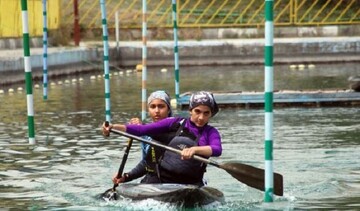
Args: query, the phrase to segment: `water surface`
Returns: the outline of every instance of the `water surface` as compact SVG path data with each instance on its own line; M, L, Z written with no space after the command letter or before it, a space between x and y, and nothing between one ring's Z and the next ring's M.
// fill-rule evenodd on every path
M95 70L94 73L81 75L82 81L65 83L65 79L72 80L75 76L53 79L57 84L60 79L64 84L49 87L49 100L42 101L42 89L34 89L35 124L37 145L27 145L27 116L25 91L1 94L0 129L0 207L12 210L172 210L178 208L150 200L135 203L125 199L114 202L103 202L94 197L112 187L110 179L119 166L127 139L114 135L106 139L100 134L99 126L105 118L104 84L102 79L89 80L91 75L102 75ZM209 166L205 175L209 185L223 191L227 204L205 208L221 210L257 210L266 209L281 210L304 209L358 209L360 205L360 171L359 167L360 153L360 111L358 107L346 107L342 108L290 108L274 110L274 170L284 176L284 197L275 197L274 203L263 203L264 192L245 186L223 170ZM229 108L221 110L218 115L211 120L211 124L219 129L223 140L223 153L218 162L238 161L264 169L264 109L249 110ZM225 91L263 91L263 66L218 66L216 67L185 67L181 69L180 77L181 92L200 90ZM359 65L350 63L337 65L318 65L313 69L298 71L290 70L288 66L276 67L274 77L274 89L347 89L347 78L351 75L360 75ZM140 116L141 73L131 73L116 76L112 69L111 86L111 107L113 122L124 122L134 116ZM166 73L160 72L160 68L149 68L147 82L148 92L158 89L166 89L173 95L174 83L172 68ZM139 144L134 142L125 170L129 170L140 160ZM175 110L175 115L188 115L186 110Z

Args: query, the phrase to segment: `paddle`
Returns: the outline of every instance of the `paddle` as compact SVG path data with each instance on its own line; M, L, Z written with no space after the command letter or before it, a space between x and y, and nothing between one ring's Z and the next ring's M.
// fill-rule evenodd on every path
M265 180L264 182L265 170L248 165L237 162L228 162L221 164L211 160L196 155L192 158L205 163L222 169L226 171L235 178L239 181L251 187L264 191L264 186ZM136 140L146 143L153 146L163 148L178 154L181 154L181 150L176 149L162 144L154 140L150 141L134 135L121 131L113 129L110 129L111 132ZM277 173L274 173L274 189L273 191L275 195L283 196L283 176Z
M122 176L125 165L133 140L131 137L128 141L123 157L122 161L119 168L117 175L117 178L119 178ZM114 184L113 188L111 188L104 192L101 196L101 198L107 201L110 200L117 200L118 196L117 195L116 188L118 185L119 184ZM108 127L108 122L107 125Z

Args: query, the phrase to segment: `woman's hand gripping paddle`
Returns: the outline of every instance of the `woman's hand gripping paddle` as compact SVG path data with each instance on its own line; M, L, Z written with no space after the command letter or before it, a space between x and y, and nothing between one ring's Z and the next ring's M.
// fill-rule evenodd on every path
M133 140L133 139L130 138L128 141L123 157L122 161L121 163L117 174L117 178L119 178L122 176L125 165ZM119 184L114 184L113 188L109 189L102 194L101 197L103 199L106 201L115 200L119 199L118 198L116 190L116 188L118 185ZM109 124L107 121L105 124L108 128Z
M265 187L264 188L265 180L265 170L248 165L237 162L228 162L221 164L211 160L196 155L192 158L205 163L222 169L228 172L232 176L239 181L251 187L264 191ZM173 152L181 155L181 151L172 147L162 144L154 140L150 141L137 136L132 135L122 131L111 129L110 131L117 134L133 139L137 140L141 142L146 143L152 146L159 147ZM274 194L281 196L283 196L283 175L276 173L274 173Z

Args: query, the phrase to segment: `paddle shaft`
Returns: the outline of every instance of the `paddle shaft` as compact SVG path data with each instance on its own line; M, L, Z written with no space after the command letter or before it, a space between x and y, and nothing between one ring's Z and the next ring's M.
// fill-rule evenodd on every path
M119 178L122 176L126 161L127 161L128 155L133 141L134 140L130 138L128 141L128 143L125 150L122 161L121 163L116 177ZM115 190L118 185L119 184L114 184L113 188L112 189L114 192ZM109 126L109 122L107 120L105 123L106 128L107 127Z
M259 168L244 164L240 163L233 163L229 162L229 163L220 164L216 162L209 159L204 158L197 155L195 155L191 158L222 169L226 171L239 181L244 183L256 189L264 191L264 170ZM134 135L118 130L114 129L110 129L110 133L111 132L124 136L128 138L140 141L156 147L159 147L181 155L181 150L176 149L172 147L162 144L154 140L150 141ZM277 173L274 173L274 194L281 196L283 195L283 176Z
M114 129L110 129L111 132L124 136L131 139L137 140L144 143L154 146L166 149L167 150L181 155L181 150L175 149L175 148L164 145L154 140L152 140L150 141L134 135L121 131ZM196 160L203 162L207 164L213 165L219 167L220 167L220 165L214 161L201 157L197 155L195 155L192 157Z
M132 145L133 139L130 138L128 141L128 143L125 150L122 161L119 168L117 175L117 178L120 178L122 176L126 161L127 161L128 156L130 149ZM113 189L112 187L113 191L115 191L115 190L118 185L119 184L114 184Z

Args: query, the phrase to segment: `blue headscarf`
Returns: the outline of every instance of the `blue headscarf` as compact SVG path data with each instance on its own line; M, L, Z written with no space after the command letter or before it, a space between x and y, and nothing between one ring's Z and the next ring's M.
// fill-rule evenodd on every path
M168 106L169 112L168 117L171 117L172 115L172 110L170 105L171 101L169 94L168 95L165 91L161 90L156 91L152 92L148 98L147 103L150 104L153 100L158 99L163 100L166 104Z
M155 91L150 94L147 101L148 105L154 100L157 99L159 99L165 102L168 107L169 110L168 117L171 117L172 115L172 110L170 105L171 101L169 94L162 90L157 90L159 91ZM146 158L146 154L149 153L150 147L150 145L142 142L141 144L142 152L142 159L144 159ZM151 137L147 136L144 137L144 138L150 141L152 140Z

